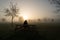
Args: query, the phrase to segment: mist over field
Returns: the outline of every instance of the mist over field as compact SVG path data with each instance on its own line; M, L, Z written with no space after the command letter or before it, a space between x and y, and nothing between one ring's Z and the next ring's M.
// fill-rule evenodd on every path
M60 0L0 0L0 40L60 40Z

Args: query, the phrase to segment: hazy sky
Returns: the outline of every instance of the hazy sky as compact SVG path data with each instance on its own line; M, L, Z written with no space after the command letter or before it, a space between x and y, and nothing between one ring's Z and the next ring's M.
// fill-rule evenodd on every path
M53 4L52 6L48 0L12 0L14 2L18 4L17 6L19 7L20 11L21 14L25 14L26 15L30 18L60 18L56 15L60 15L60 14L57 14L53 12L56 10L56 9ZM0 10L5 9L3 8L8 8L9 7L9 3L11 0L0 0ZM1 18L3 14L4 15L6 14L1 12L0 12Z

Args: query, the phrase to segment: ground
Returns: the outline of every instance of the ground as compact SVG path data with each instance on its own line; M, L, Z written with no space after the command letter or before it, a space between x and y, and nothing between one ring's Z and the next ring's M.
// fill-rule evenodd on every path
M35 30L35 27L32 27L32 29L34 29L35 31L30 31L29 29L28 31L23 31L23 30L16 32L10 30L10 28L11 26L6 24L2 24L0 25L0 38L2 40L3 39L9 40L10 38L11 40L18 40L21 39L21 40L32 40L32 39L41 39L41 40L60 40L60 23L39 23L34 25L37 25ZM31 39L31 38L33 38ZM37 30L37 31L36 31Z

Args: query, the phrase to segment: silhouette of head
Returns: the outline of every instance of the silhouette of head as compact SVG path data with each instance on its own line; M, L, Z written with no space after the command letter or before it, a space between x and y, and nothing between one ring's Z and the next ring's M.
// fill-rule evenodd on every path
M26 21L25 19L24 24L28 24L27 19Z

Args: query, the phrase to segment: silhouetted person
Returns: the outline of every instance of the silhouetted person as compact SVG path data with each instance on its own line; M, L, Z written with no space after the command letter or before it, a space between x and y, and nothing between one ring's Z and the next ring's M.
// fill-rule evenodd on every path
M23 24L23 27L28 27L28 23L26 19Z
M26 19L23 24L23 30L28 30L26 31L30 30L30 28Z

